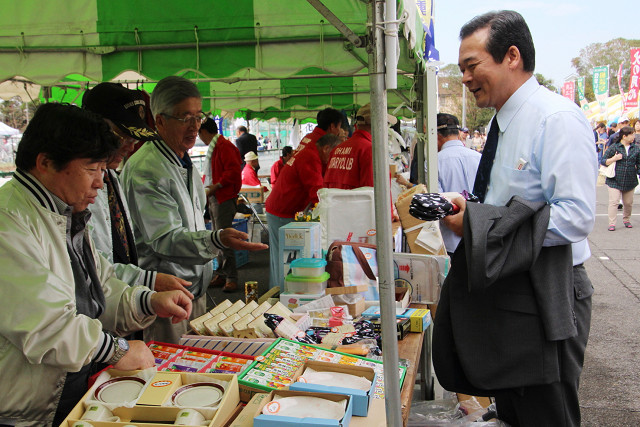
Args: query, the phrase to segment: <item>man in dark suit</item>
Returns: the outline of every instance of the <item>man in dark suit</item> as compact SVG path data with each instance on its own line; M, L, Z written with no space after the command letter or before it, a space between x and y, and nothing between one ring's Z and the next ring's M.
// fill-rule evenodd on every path
M459 67L463 74L463 82L474 96L479 107L496 108L476 177L473 191L484 204L466 203L462 197L454 199L461 213L445 218L445 225L463 238L453 257L452 267L443 286L434 329L434 364L439 381L446 389L480 395L495 396L498 418L515 426L580 426L578 387L590 327L592 286L582 264L591 256L587 239L595 221L596 152L593 148L593 133L581 110L573 103L539 85L534 76L535 50L529 28L520 14L512 11L489 12L470 20L460 31Z
M242 163L242 167L243 169L245 164L244 159L245 154L252 151L257 155L258 151L257 152L258 144L257 139L254 134L249 134L247 128L244 126L239 126L236 130L236 137L237 137L235 142L238 149L243 160Z

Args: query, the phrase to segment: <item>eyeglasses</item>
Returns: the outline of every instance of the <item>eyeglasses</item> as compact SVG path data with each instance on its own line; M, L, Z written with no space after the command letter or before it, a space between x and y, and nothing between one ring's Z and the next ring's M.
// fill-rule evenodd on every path
M192 124L200 124L206 119L206 115L203 113L198 113L197 115L193 115L189 114L184 116L183 118L179 118L168 114L162 113L160 113L164 116L175 120L180 122L184 125Z

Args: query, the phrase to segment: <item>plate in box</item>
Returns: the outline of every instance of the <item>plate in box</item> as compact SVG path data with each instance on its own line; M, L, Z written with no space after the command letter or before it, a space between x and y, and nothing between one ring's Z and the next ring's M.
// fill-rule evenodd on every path
M95 399L105 403L119 403L135 401L146 383L143 379L136 377L127 376L123 377L119 377L106 381L96 388L94 395Z
M172 401L176 406L183 407L212 407L219 403L225 393L225 389L220 384L205 382L199 382L186 385L178 389L172 396Z

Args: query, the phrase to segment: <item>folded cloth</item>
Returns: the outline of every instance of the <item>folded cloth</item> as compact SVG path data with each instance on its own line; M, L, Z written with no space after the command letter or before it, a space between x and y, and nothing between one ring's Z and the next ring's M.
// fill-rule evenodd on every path
M441 219L448 215L452 215L458 213L459 207L451 202L448 198L438 193L422 193L413 195L410 207L410 214L416 218L427 221L433 221ZM477 202L478 198L465 190L460 195L468 201Z

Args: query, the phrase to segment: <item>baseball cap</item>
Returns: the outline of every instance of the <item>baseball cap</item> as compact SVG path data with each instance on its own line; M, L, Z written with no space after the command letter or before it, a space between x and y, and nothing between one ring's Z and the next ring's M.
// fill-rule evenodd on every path
M629 118L627 116L623 115L618 119L617 123L628 122L629 122Z
M252 151L250 151L246 153L244 157L244 161L246 162L258 159L258 157L256 153Z
M462 132L469 133L469 131L468 127L463 127L461 130Z
M145 121L145 102L143 92L138 90L131 90L117 83L104 82L97 85L84 93L82 102L83 108L98 114L111 121L119 127L123 132L139 141L147 141L159 138L155 130L149 127Z
M356 124L362 124L371 125L371 104L366 104L357 111L356 116ZM395 125L397 122L397 118L391 115L387 114L387 121L389 125Z

